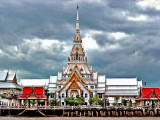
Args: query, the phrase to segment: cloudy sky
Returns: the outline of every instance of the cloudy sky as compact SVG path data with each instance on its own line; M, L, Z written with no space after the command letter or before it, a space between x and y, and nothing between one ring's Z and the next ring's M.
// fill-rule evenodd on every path
M17 71L19 78L49 78L49 74L53 75L57 75L57 71L62 71L62 64L67 65L67 57L69 56L75 32L76 9L77 1L78 1L79 7L80 26L84 49L88 58L88 64L93 65L94 71L98 71L100 75L106 73L107 77L138 77L139 80L147 81L147 86L160 87L160 12L160 0L84 0L10 0L1 0L0 3L0 70L10 69L12 71Z

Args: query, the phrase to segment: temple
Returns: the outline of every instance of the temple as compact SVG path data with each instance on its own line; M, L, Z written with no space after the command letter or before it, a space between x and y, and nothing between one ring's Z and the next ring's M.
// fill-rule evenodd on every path
M20 84L24 87L32 86L36 87L37 86L43 86L44 89L47 93L47 97L48 101L58 99L59 103L59 105L66 105L65 100L65 98L70 97L83 97L86 105L89 105L89 99L93 97L93 96L97 96L102 100L104 100L106 105L113 105L116 101L116 97L119 96L118 104L122 104L122 100L125 99L128 101L132 101L132 103L135 103L135 98L138 96L139 92L141 86L142 88L142 81L137 81L137 77L133 78L106 78L106 75L98 75L98 72L94 71L93 70L93 66L89 66L87 62L87 56L85 55L85 51L82 45L83 40L82 39L80 31L79 18L79 8L77 4L77 13L76 22L75 33L73 41L73 46L72 46L70 54L68 58L68 63L63 67L61 72L60 72L55 76L50 75L50 79L22 79L20 80ZM36 96L35 96L34 100L37 100ZM24 97L20 97L21 100ZM28 97L25 99L29 99ZM104 73L106 72L105 70Z
M135 102L135 98L138 96L139 92L139 88L142 87L142 81L137 81L137 77L133 78L106 78L106 75L98 75L98 72L94 72L92 66L87 65L87 56L85 56L85 52L83 46L82 48L82 43L83 41L81 37L80 31L79 18L79 8L77 4L77 11L76 26L75 35L73 41L73 45L69 56L67 66L63 67L62 72L58 72L58 76L50 76L48 87L49 93L50 94L49 99L54 99L55 96L60 101L60 105L66 105L65 101L63 100L67 97L71 97L71 96L75 97L77 96L84 97L86 105L90 105L88 101L90 97L96 96L108 102L108 104L112 105L115 101L115 96L116 96L120 95L120 99L119 102L120 104L122 99L132 100L132 102Z
M31 100L35 102L36 104L35 108L36 107L40 105L37 103L41 100L44 100L45 106L47 106L47 97L44 92L44 87L23 87L22 93L18 98L18 106L23 106L21 105L25 106L25 99L27 101L26 106L28 108L30 108L30 105L33 105L31 104L30 103Z
M139 95L136 99L136 102L137 106L142 107L140 108L146 107L151 108L149 109L158 108L159 110L159 106L160 94L160 89L158 88L141 88L140 91Z
M18 105L18 101L17 100L18 96L21 92L22 88L17 82L17 77L16 73L12 73L8 71L10 70L6 71L0 71L0 105L14 106Z

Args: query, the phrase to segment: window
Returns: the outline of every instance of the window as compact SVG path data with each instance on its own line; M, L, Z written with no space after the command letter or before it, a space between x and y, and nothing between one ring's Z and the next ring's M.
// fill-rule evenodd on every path
M77 35L77 40L79 40L79 37Z
M76 60L78 60L78 53L76 51Z
M51 94L51 98L54 98L54 94Z
M61 89L61 86L57 87L60 89Z
M83 90L81 93L81 97L83 97Z
M102 98L102 94L99 94L99 98Z
M68 97L68 93L66 91L66 99Z
M4 90L4 94L6 94L6 90Z
M84 77L84 75L81 76Z
M91 89L94 89L94 86L90 86Z
M89 87L87 86L86 86L87 88Z
M64 93L62 93L62 98L64 98Z
M88 98L88 94L86 92L85 94L85 98Z
M64 102L62 102L62 106L64 106Z

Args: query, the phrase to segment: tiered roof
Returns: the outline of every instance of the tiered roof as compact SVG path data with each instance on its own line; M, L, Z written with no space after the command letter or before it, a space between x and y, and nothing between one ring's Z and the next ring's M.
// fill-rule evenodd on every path
M140 91L140 93L138 97L137 96L137 100L146 99L160 99L160 89L158 88L141 88Z
M3 89L21 89L23 88L19 85L17 83L16 73L10 73L9 70L7 71L0 71L0 88Z
M46 99L47 98L44 94L44 88L42 87L23 87L23 90L22 95L19 96L19 99L30 98L28 97L34 96L39 99Z

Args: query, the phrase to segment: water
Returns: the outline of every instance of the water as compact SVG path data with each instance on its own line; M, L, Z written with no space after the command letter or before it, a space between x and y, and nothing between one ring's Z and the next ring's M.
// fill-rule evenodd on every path
M160 120L160 117L0 117L0 120Z

